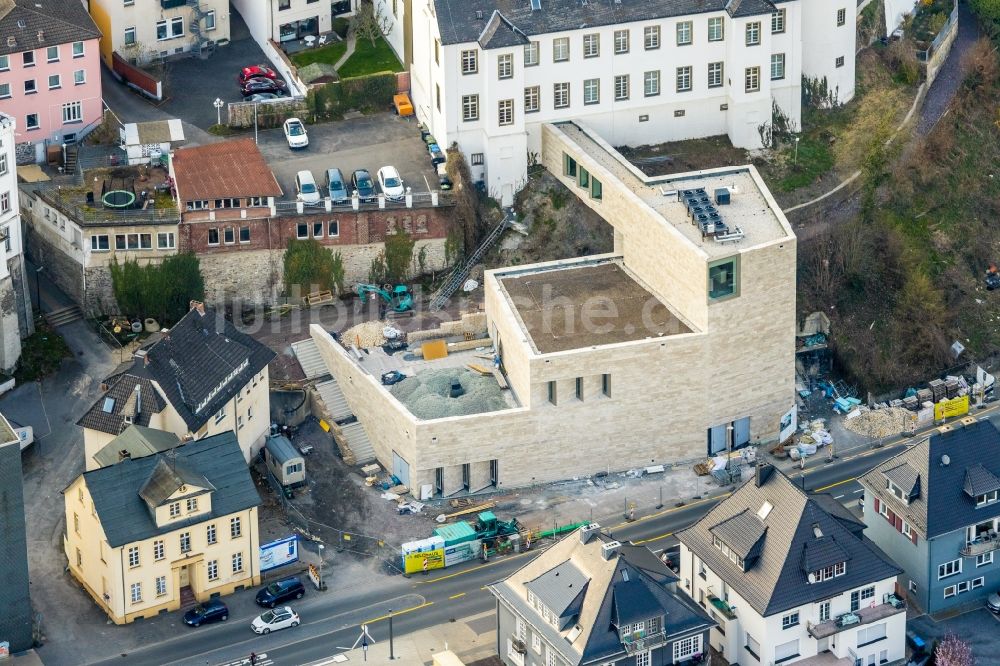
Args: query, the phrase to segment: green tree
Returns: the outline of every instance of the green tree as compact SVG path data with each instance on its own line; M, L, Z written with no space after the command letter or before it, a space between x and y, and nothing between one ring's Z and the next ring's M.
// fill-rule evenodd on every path
M333 254L317 241L313 239L299 240L290 238L284 258L284 279L286 290L297 284L305 293L332 289L338 283L335 279L335 259ZM341 266L340 287L343 282L343 267L341 258Z
M204 300L204 281L200 271L200 262L194 253L182 253L165 258L160 264L148 263L140 265L134 258L119 264L115 258L109 266L112 279L112 290L121 313L125 316L143 318L152 317L168 325L180 319L188 311L190 300Z
M341 251L337 250L333 255L331 267L331 275L333 284L338 295L345 292L345 268Z
M386 278L388 282L395 283L402 282L407 278L412 260L415 242L409 234L404 231L399 231L386 237L384 257Z

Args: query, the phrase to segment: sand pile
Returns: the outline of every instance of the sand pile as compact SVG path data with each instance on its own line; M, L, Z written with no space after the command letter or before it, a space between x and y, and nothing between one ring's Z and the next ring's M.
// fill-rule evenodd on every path
M897 435L909 428L912 413L906 409L896 408L884 408L876 410L862 410L857 417L845 419L844 427L853 432L872 438L879 438Z
M370 348L380 346L386 342L383 331L386 326L386 322L377 320L358 324L344 331L340 338L344 345L357 345L362 348Z
M434 419L508 409L508 406L496 381L492 376L483 376L464 368L453 368L448 369L424 371L393 386L389 390L416 416L421 419ZM450 398L451 384L456 378L462 386L464 394L455 398Z

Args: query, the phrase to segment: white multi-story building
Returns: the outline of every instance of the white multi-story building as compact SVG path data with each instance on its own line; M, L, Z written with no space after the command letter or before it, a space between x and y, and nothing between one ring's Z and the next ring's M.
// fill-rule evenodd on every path
M906 611L895 578L902 570L863 536L864 524L830 495L809 495L769 464L758 467L754 476L692 526L676 534L681 545L679 574L682 588L718 622L710 632L710 643L729 662L743 666L785 664L845 666L901 663L905 656Z
M308 36L317 36L332 31L332 19L352 14L358 0L334 0L320 4L315 0L232 0L232 4L242 17L254 39L263 45L269 40L280 44L300 40Z
M0 263L0 371L10 371L14 366L21 354L21 339L32 332L31 306L25 281L24 263L19 211L17 179L15 167L16 122L13 117L0 113L0 251L3 259Z
M442 146L457 143L468 159L475 179L483 179L491 195L508 204L525 179L527 166L540 151L542 124L569 119L582 119L613 145L638 145L724 134L738 147L761 147L760 126L771 121L773 104L797 127L801 122L801 77L823 79L842 103L854 97L856 4L848 0L545 0L376 0L384 16L393 18L388 41L411 73L411 93L417 115Z

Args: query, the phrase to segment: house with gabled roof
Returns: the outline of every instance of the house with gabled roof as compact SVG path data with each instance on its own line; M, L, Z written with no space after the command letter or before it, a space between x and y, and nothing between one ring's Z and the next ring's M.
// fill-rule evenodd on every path
M870 470L858 479L865 492L866 535L904 568L899 581L910 601L930 614L979 603L1000 587L1000 515L1000 432L992 422L968 417L960 422L940 428L937 432Z
M620 543L602 532L597 524L586 525L562 540L489 589L497 599L497 651L506 666L585 664L644 666L682 663L706 651L708 630L715 623L677 588L677 577L646 547Z
M69 571L116 624L122 624L255 585L260 582L258 515L259 497L235 433L230 430L161 453L129 459L82 473L63 491L66 516L64 545Z
M182 440L189 441L232 430L236 435L247 463L259 451L269 430L269 394L267 365L276 355L271 349L239 330L219 313L193 300L189 312L150 346L139 350L130 369L106 381L108 389L77 422L84 428L85 459L87 470L97 467L96 455L133 424L170 432Z
M905 604L895 584L900 568L863 534L864 525L828 495L810 495L770 464L758 466L753 477L687 529L676 533L681 546L680 588L708 612L718 625L710 631L711 644L730 664L750 665L799 664L811 666L846 666L901 663L905 656Z

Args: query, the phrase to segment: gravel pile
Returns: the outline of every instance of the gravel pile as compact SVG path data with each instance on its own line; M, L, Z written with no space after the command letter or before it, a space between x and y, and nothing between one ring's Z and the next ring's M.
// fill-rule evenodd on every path
M377 320L360 323L348 329L341 335L341 339L345 345L357 344L362 348L369 348L381 346L386 342L383 332L387 322Z
M843 421L844 427L853 432L872 438L878 438L896 435L902 432L909 426L912 413L906 409L896 408L886 408L875 410L863 410L859 416Z
M508 406L496 381L492 376L483 376L464 368L453 368L448 369L424 371L389 388L392 394L405 405L417 417L425 420L473 414L507 409ZM451 384L456 378L466 392L457 398L450 398Z

